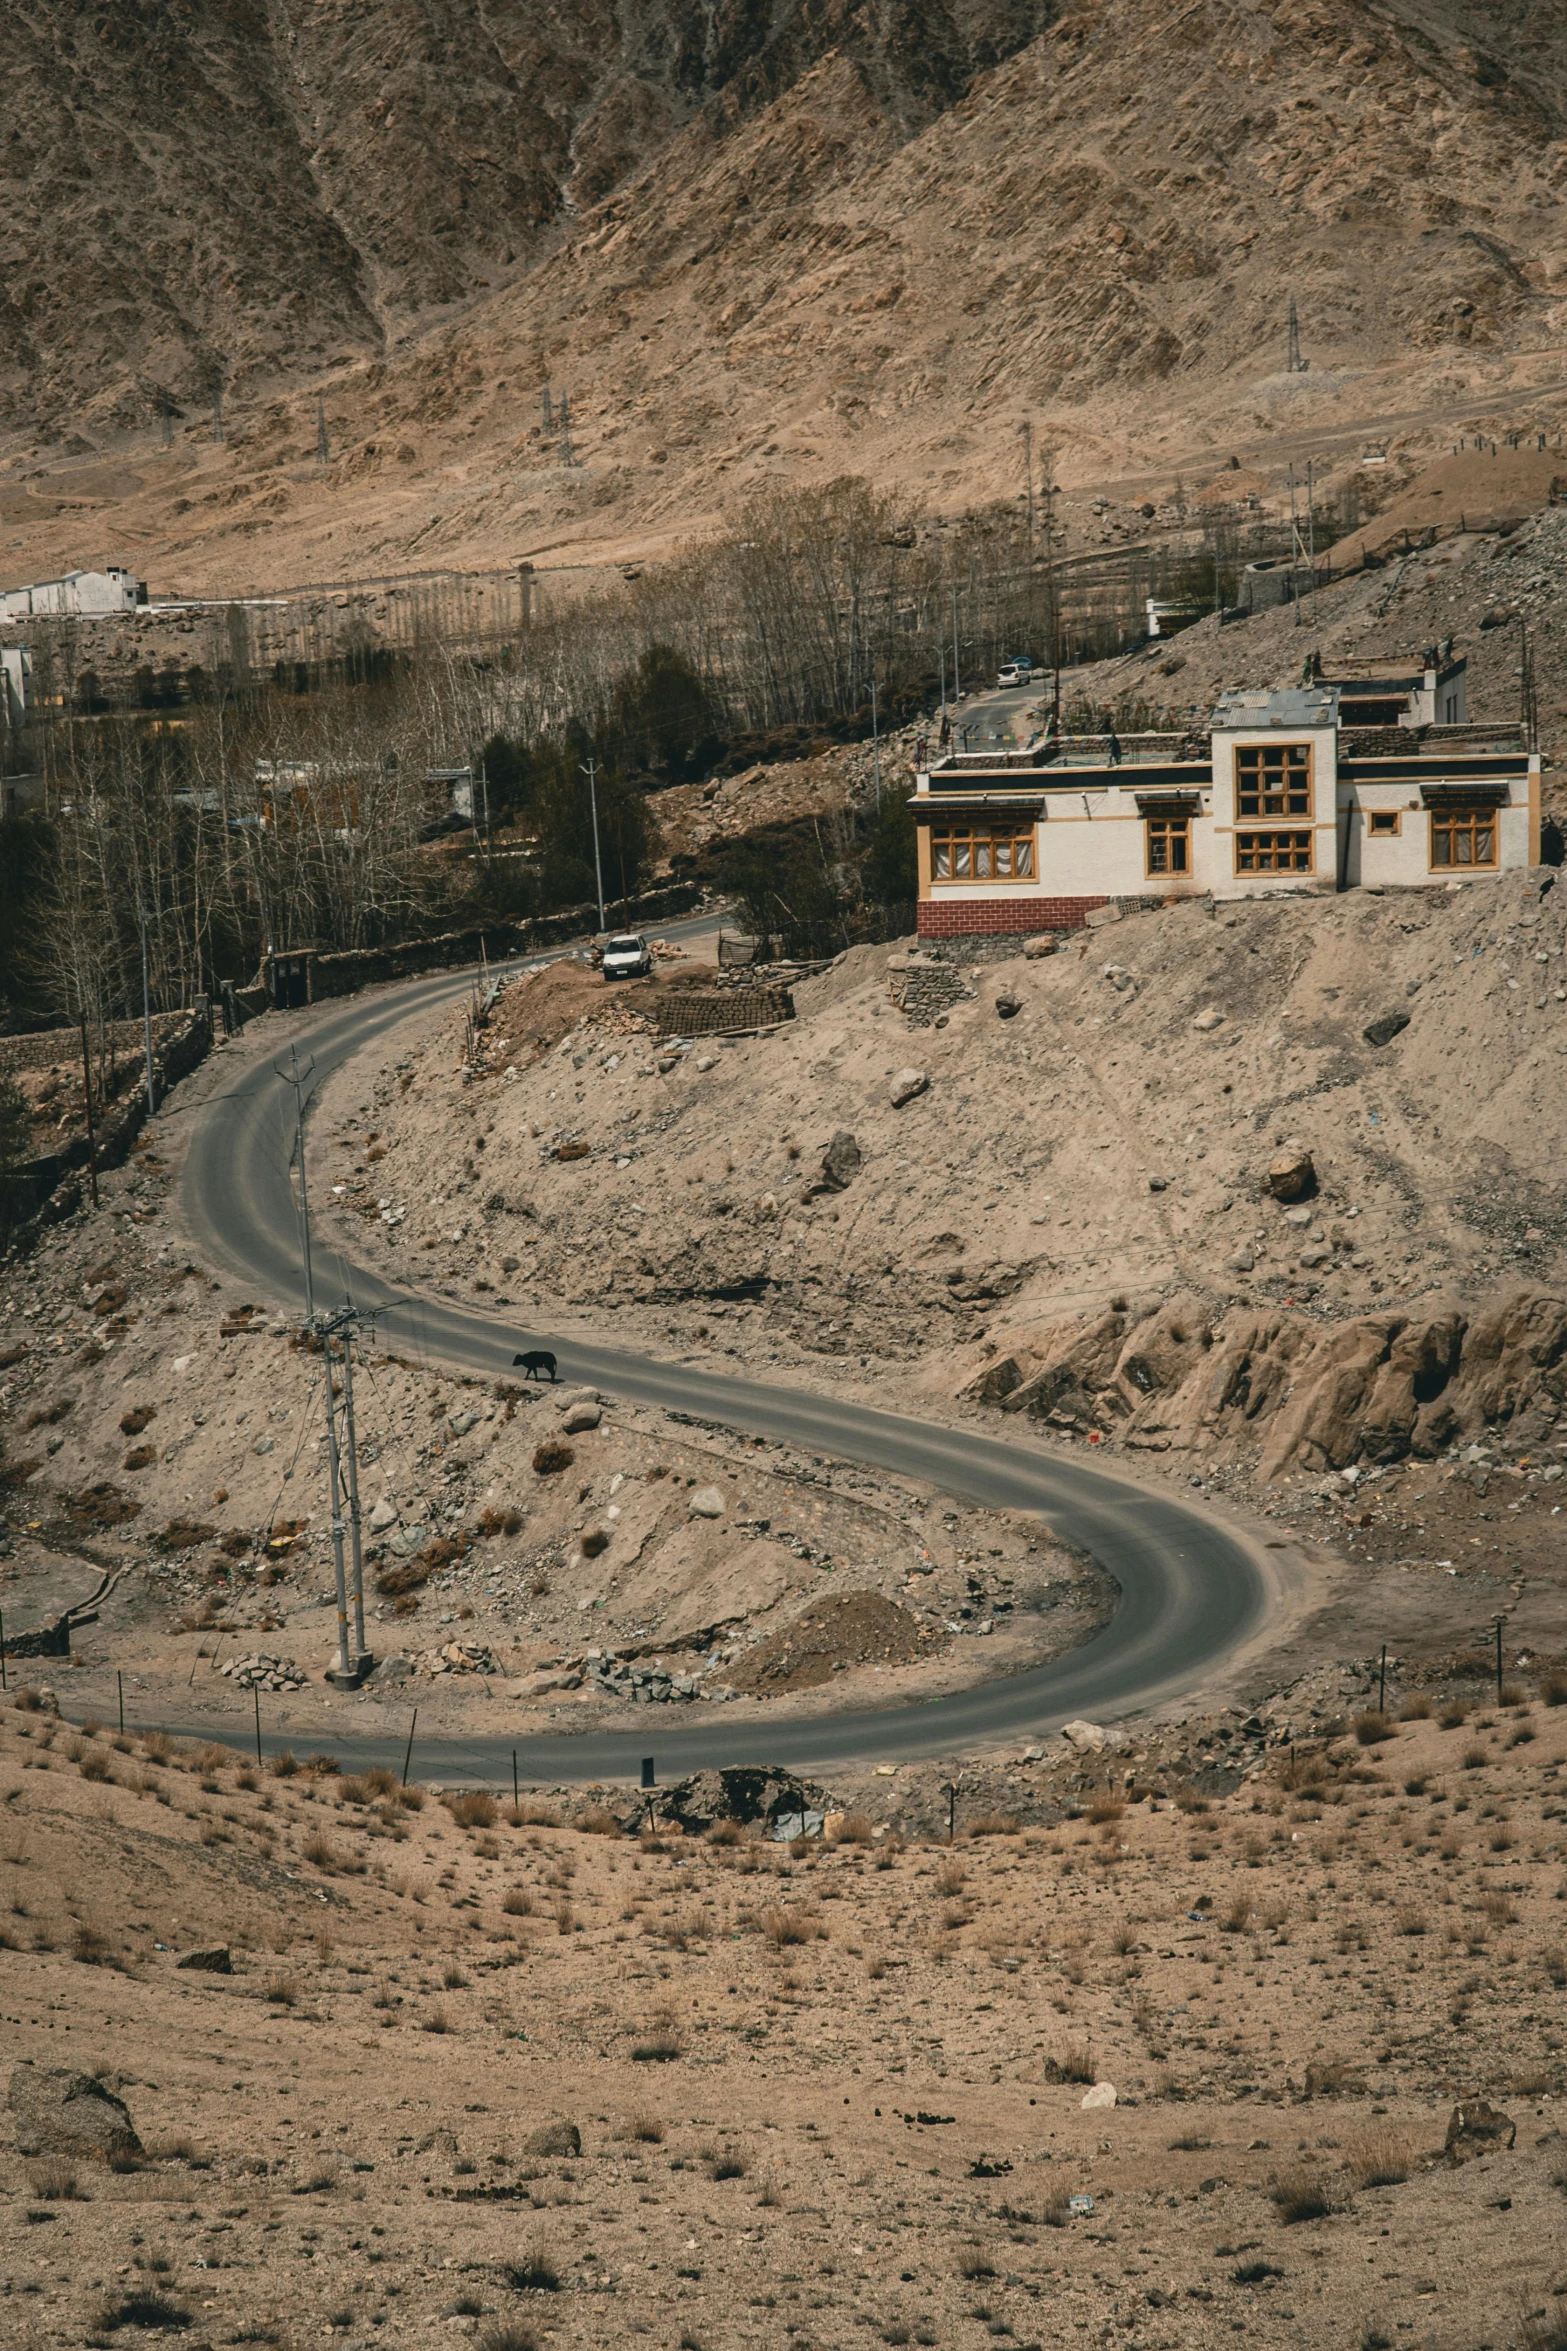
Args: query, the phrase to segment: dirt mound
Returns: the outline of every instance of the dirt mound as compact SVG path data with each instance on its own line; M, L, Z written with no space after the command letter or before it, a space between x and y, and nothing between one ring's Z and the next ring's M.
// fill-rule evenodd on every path
M875 1592L826 1595L811 1602L793 1621L751 1647L727 1676L731 1686L749 1694L766 1695L821 1686L839 1672L868 1665L899 1666L923 1660L944 1646L939 1636L898 1604Z

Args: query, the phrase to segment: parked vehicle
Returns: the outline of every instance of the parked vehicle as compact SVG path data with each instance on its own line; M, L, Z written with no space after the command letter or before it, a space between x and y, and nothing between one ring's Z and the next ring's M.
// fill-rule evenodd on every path
M1018 657L1003 663L998 675L998 689L1029 685L1032 681L1033 669L1031 658Z
M619 934L608 939L603 950L602 965L605 981L650 977L654 968L651 950L645 938L639 934Z

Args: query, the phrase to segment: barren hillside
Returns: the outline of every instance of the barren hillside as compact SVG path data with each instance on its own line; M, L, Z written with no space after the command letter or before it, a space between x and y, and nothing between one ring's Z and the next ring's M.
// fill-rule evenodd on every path
M1459 419L1555 426L1549 348L1561 337L1564 54L1548 12L1442 3L1394 19L1355 0L1291 11L1184 10L1177 35L1153 0L1036 13L996 7L710 23L630 15L615 26L433 10L318 10L279 38L274 17L57 24L45 5L24 21L14 162L9 411L17 456L0 508L8 573L114 550L184 587L331 575L357 567L658 550L764 485L851 469L925 488L944 507L1019 488L1018 427L1027 414L1060 479L1158 481L1238 447L1352 462L1378 422L1446 446ZM572 461L539 419L543 386L572 395ZM1308 372L1284 374L1284 305L1296 297ZM211 445L204 410L217 382L228 386L230 441ZM167 395L189 420L161 453L154 418ZM314 467L316 393L323 394L334 462ZM111 84L123 146L93 133Z
M395 1774L253 1766L233 1752L144 1733L81 1736L29 1691L0 1706L9 2093L0 2180L16 2223L7 2251L7 2339L25 2351L164 2330L212 2343L477 2341L484 2351L636 2340L702 2346L1053 2341L1099 2330L1187 2351L1230 2336L1318 2351L1411 2339L1546 2345L1558 2305L1562 2065L1560 1677L1477 1706L1473 1658L1392 1683L1386 1719L1363 1671L1329 1675L1270 1725L1196 1724L1179 1754L1141 1748L994 1770L964 1791L956 1846L938 1850L907 1776L872 1780L826 1839L777 1842L767 1813L800 1798L752 1773L663 1796L657 1834L623 1790L605 1808L399 1791Z
M1547 872L1434 893L1179 906L1091 929L1052 956L967 966L860 947L796 991L798 1019L753 1038L660 1046L642 1004L568 963L524 979L499 999L476 1071L465 1073L455 1016L435 1016L333 1083L340 1125L321 1134L321 1179L344 1182L354 1244L406 1279L587 1308L672 1337L704 1336L750 1362L905 1362L916 1385L947 1397L987 1363L1080 1316L1110 1311L1124 1334L1161 1308L1185 1328L1148 1384L1167 1398L1225 1318L1268 1325L1285 1352L1384 1317L1433 1322L1504 1287L1541 1286L1555 1338L1501 1417L1554 1422L1564 1326L1561 1055L1567 1044L1566 909ZM1198 1450L1270 1445L1261 1387L1206 1433ZM1299 1193L1270 1199L1265 1178L1276 1155L1307 1151L1315 1174ZM1326 1447L1336 1464L1360 1458L1358 1424ZM1271 1466L1313 1455L1301 1430ZM1471 1435L1494 1417L1476 1400ZM917 982L919 1012L898 1006Z

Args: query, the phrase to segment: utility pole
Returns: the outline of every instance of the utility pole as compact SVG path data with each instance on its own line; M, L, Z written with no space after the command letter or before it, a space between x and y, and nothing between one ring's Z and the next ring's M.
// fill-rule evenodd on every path
M574 466L575 460L570 431L570 417L569 394L564 391L560 397L559 411L561 442L561 457L563 464L569 468Z
M542 429L546 435L552 434L554 429L551 390L546 384L542 389Z
M874 674L871 679L871 701L873 744L873 757L875 784L876 805L879 813L882 800L882 782L879 752L879 732L877 706L877 687Z
M99 1199L96 1168L96 1149L87 1017L85 1005L80 1012L86 1125L89 1150L90 1187L92 1204L95 1209L99 1206Z
M148 1116L153 1116L156 1110L156 1098L150 1006L148 927L149 918L145 906L138 901L138 919L140 928L144 1010L144 1036Z
M333 1392L332 1325L325 1325L321 1331L324 1364L331 1512L331 1524L338 1625L338 1650L336 1666L328 1677L346 1683L355 1679L349 1656L346 1575L344 1545L345 1524L342 1513L341 1466L337 1442L336 1407ZM307 1327L315 1329L313 1317Z
M1310 571L1313 616L1317 611L1316 600L1317 586L1315 548L1314 505L1314 460L1308 459L1307 472L1308 512L1307 516L1308 556Z
M939 648L940 680L940 715L944 717L946 710L946 680L945 657L945 642Z
M599 928L600 934L606 930L606 922L596 798L596 761L591 759L579 768L589 779Z
M1297 483L1292 461L1289 476L1291 547L1290 586L1292 606L1292 625L1300 626L1300 606L1298 572L1301 549L1297 514L1296 493Z
M301 1226L306 1328L314 1326L313 1278L303 1125L303 1091L314 1070L313 1059L303 1074L298 1071L297 1052L291 1045L290 1069L286 1071L274 1064L275 1074L292 1087L295 1097L296 1121L295 1156L299 1167L299 1212Z
M354 1413L351 1363L353 1338L359 1319L347 1303L337 1320L343 1325L344 1400L343 1404L346 1445L348 1518L351 1554L356 1671L361 1679L372 1661L366 1647L364 1612L362 1526L357 1474L357 1446Z
M482 814L486 853L490 852L493 846L491 833L487 789L487 771L485 761L481 755L479 775L480 779Z

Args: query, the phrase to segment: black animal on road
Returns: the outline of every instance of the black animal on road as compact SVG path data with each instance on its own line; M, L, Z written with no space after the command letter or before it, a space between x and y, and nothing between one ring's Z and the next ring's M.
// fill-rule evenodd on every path
M514 1354L513 1368L523 1367L527 1378L536 1378L546 1374L551 1382L557 1381L557 1359L553 1352L541 1349Z

